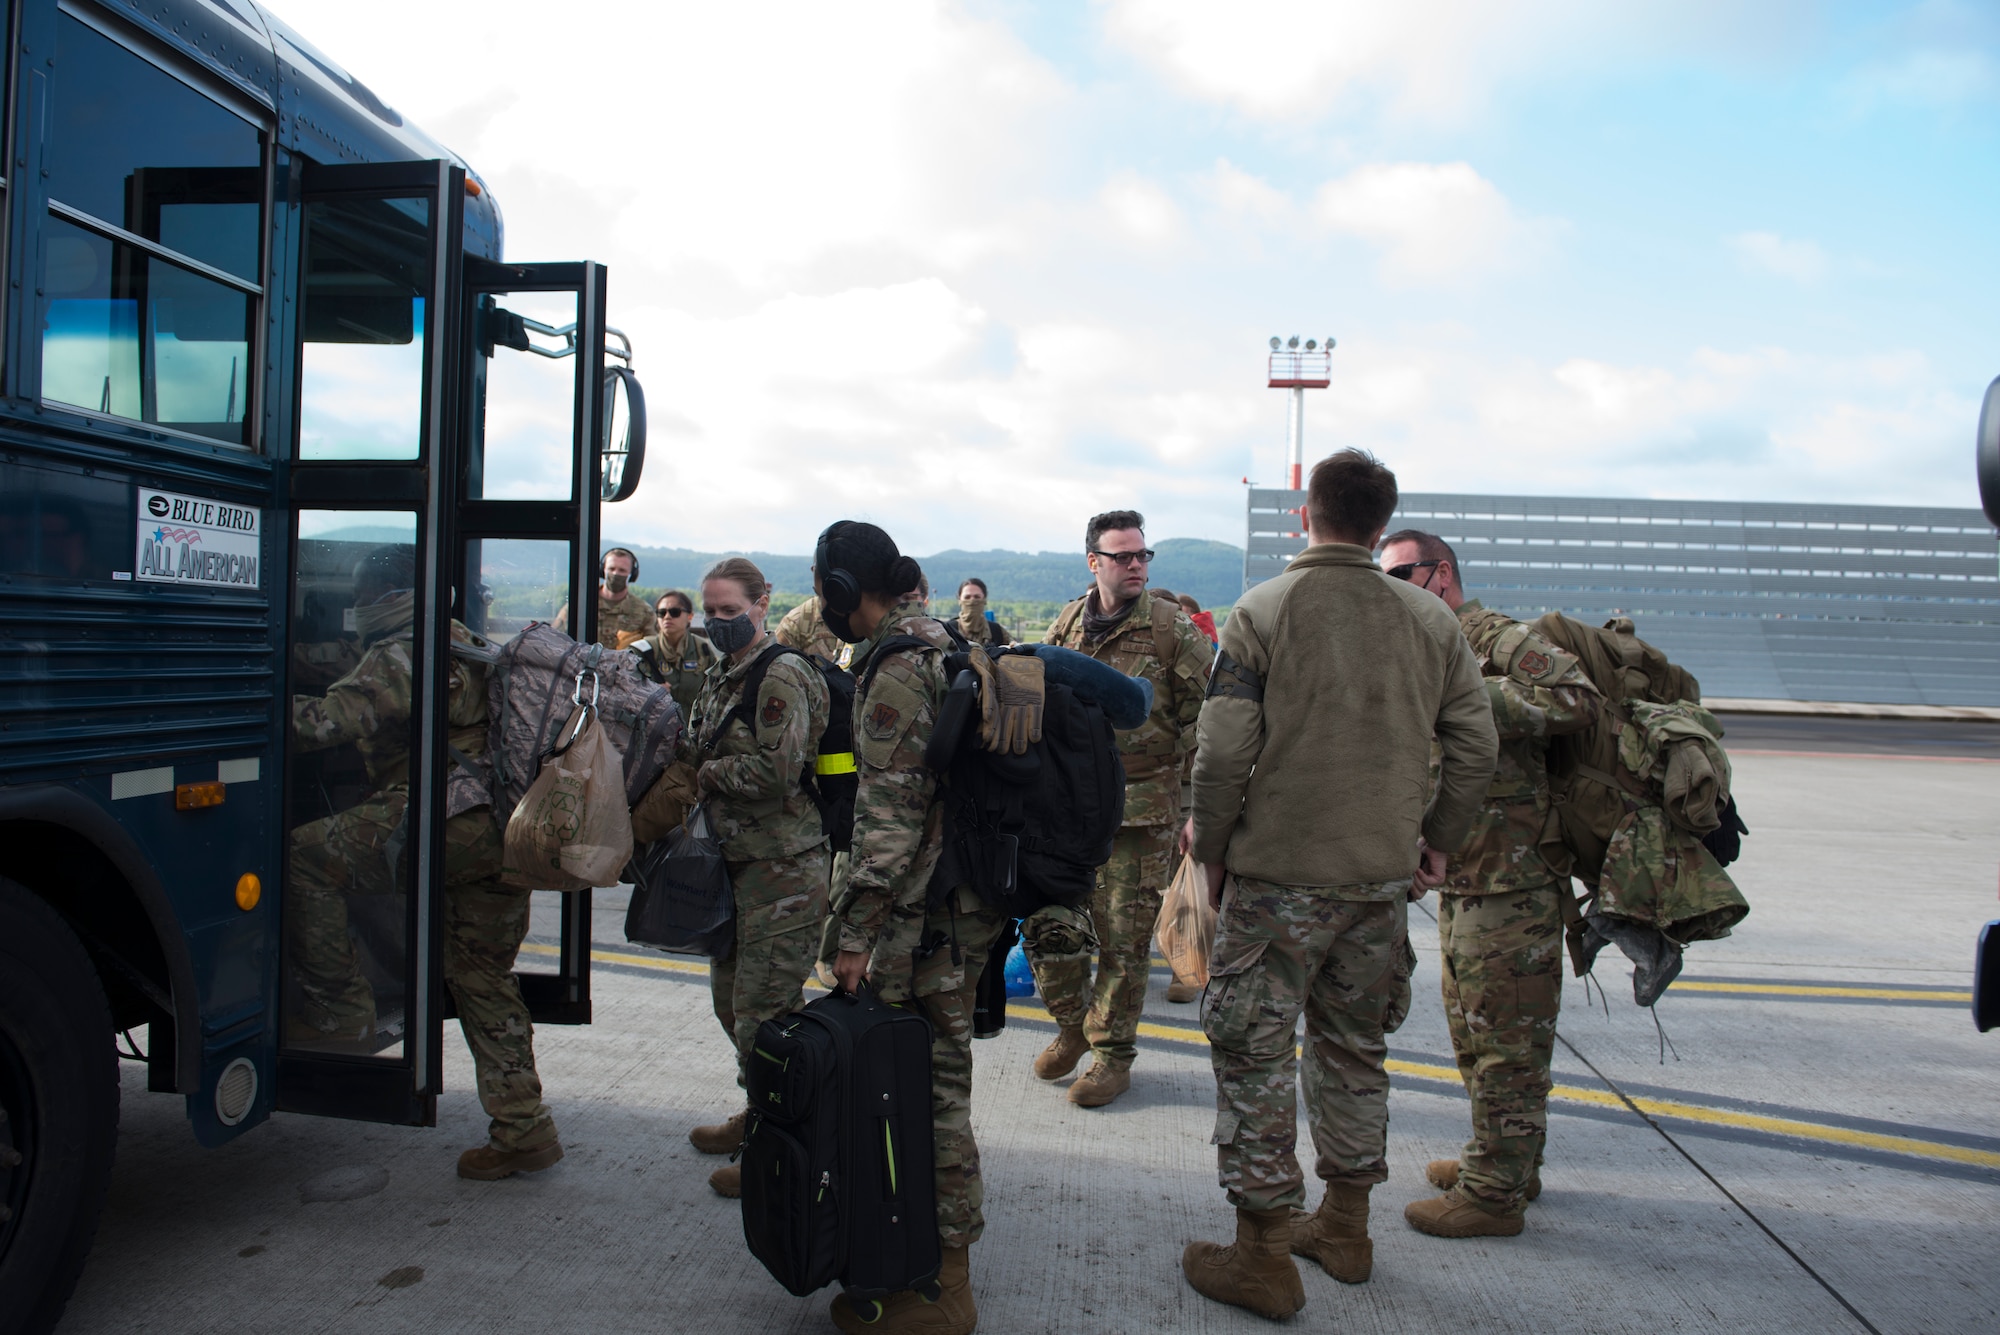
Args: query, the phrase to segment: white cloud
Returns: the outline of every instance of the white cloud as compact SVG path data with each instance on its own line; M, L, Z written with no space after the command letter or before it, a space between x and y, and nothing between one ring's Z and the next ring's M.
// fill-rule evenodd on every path
M1517 265L1534 258L1547 241L1552 224L1520 218L1500 190L1465 162L1446 163L1397 163L1363 166L1322 186L1313 201L1313 216L1328 229L1369 241L1382 249L1384 276L1399 282L1432 282Z
M1182 223L1180 208L1161 186L1130 171L1117 173L1099 192L1099 200L1118 230L1127 238L1145 245L1156 246L1172 242L1181 233Z
M1749 231L1727 238L1728 242L1746 268L1768 273L1804 284L1815 283L1824 276L1828 267L1828 258L1820 245L1808 239L1787 238L1770 231Z
M1101 0L1107 35L1187 94L1275 122L1314 117L1363 95L1380 101L1397 117L1460 122L1485 105L1496 86L1505 81L1604 68L1693 49L1727 60L1800 50L1814 25L1810 0L1747 6L1716 0L1634 0L1613 6L1584 0L1516 0L1504 5L1485 0L1320 0L1316 3L1246 7L1203 0Z

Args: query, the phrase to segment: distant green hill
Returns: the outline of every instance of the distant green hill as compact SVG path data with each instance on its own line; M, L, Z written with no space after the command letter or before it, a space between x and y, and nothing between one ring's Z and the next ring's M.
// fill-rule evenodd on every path
M940 601L953 601L960 581L976 575L987 581L994 602L1064 602L1082 593L1090 579L1082 553L1065 552L965 551L956 549L918 557ZM1156 545L1158 556L1152 572L1154 585L1191 594L1205 607L1232 604L1241 591L1243 550L1231 544L1200 539L1161 539ZM650 590L678 587L694 592L699 577L724 554L609 542L605 546L627 546L638 555L641 568L638 586ZM804 595L811 589L810 556L742 552L757 564L780 594Z

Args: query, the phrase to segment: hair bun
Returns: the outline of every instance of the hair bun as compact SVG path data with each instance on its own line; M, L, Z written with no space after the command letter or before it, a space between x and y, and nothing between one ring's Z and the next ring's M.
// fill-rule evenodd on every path
M922 577L922 570L918 562L908 555L899 555L891 565L888 574L890 591L900 594L916 587Z

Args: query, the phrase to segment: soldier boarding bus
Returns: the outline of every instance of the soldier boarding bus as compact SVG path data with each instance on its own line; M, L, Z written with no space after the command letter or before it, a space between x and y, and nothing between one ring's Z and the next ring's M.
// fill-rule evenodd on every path
M54 1325L89 1250L115 1150L122 1055L145 1063L148 1090L181 1096L196 1140L218 1146L280 1111L434 1126L449 996L439 980L452 620L497 641L566 604L593 618L600 503L630 496L643 460L643 408L623 337L605 326L606 271L595 263L506 263L498 203L474 172L251 0L7 0L0 428L0 1327L40 1331ZM356 806L377 785L354 744L309 750L292 742L292 698L317 696L358 662L369 607L357 607L357 570L385 553L414 575L408 725L397 725L408 812L371 873L385 893L351 896L343 939L318 942L294 922L287 865L290 831ZM536 1021L588 1023L588 893L563 897L561 946L536 954L522 987ZM304 1021L305 991L325 949L338 951L367 1002L364 1022L337 1033Z

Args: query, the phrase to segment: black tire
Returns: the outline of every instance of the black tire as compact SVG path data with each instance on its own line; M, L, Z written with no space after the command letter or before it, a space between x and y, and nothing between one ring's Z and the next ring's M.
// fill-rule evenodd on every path
M0 1203L11 1213L0 1221L0 1335L39 1335L52 1329L70 1297L91 1246L107 1190L116 1143L120 1085L111 1018L102 987L85 949L57 913L19 884L0 876L0 1115Z

